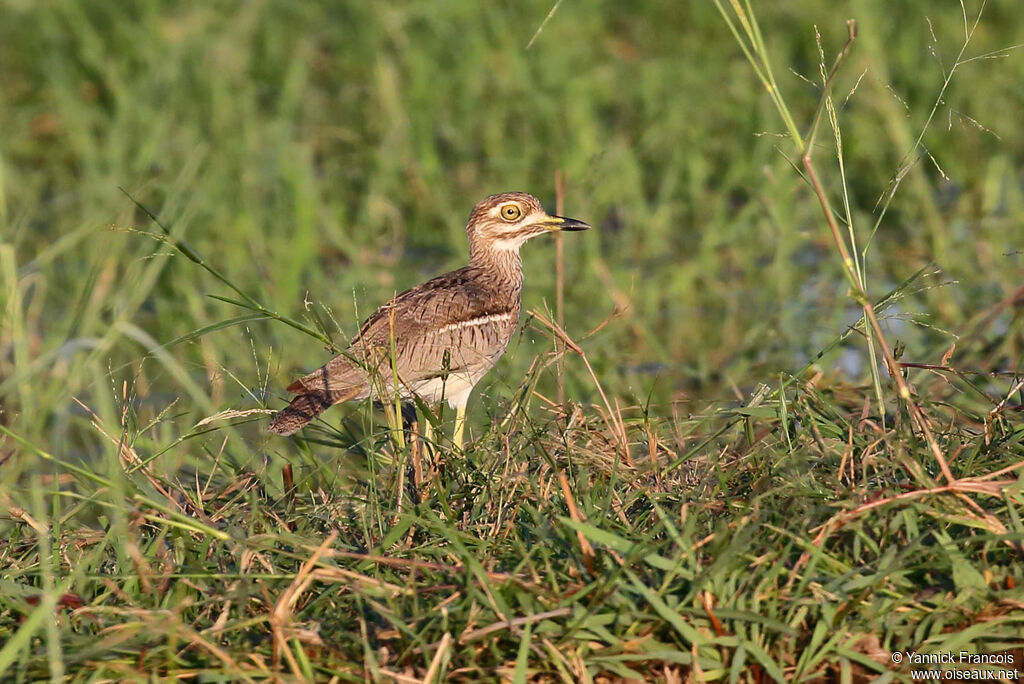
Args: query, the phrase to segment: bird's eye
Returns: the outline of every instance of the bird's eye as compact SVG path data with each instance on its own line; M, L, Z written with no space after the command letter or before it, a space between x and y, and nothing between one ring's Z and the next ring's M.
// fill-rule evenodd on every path
M518 220L522 215L522 211L518 205L514 204L506 204L500 208L500 214L503 219L510 222Z

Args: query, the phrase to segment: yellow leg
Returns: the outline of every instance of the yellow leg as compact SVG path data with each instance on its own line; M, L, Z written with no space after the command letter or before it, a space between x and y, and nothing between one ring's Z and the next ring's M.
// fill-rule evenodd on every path
M465 422L466 407L464 405L457 407L453 439L453 443L457 450L462 451Z
M434 433L432 424L429 419L430 418L424 417L423 424L423 439L427 444L432 446L434 439Z
M421 420L414 423L415 431L412 435L412 443L414 447L411 452L415 488L421 502L427 498L428 491L426 485L427 480L430 476L424 472L424 462L429 465L433 447L433 433L432 426L427 416L423 416Z

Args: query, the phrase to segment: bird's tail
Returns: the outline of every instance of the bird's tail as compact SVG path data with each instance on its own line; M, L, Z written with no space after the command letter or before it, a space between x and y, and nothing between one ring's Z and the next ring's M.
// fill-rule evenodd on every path
M288 406L276 414L268 427L268 431L284 436L293 434L338 401L344 401L345 397L337 397L329 391L319 390L318 391L303 393L293 398Z

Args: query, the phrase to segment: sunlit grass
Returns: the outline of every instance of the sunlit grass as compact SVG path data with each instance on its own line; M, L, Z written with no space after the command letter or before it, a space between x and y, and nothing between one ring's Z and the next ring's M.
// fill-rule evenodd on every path
M399 7L262 4L227 11L58 1L41 10L13 2L0 25L5 104L1 116L0 178L0 680L149 680L153 677L365 681L598 681L602 679L848 681L890 676L892 651L1015 651L1024 670L1021 392L1020 247L1023 242L1020 13L1008 6L979 7L793 6L786 10L722 3L734 33L714 6L649 3L599 8L562 2L526 51L553 2L506 9L462 3ZM555 245L527 245L523 330L470 401L471 448L461 456L444 447L453 416L440 415L441 447L414 472L412 444L394 436L395 419L367 404L336 407L291 441L263 431L295 372L317 366L388 296L465 260L464 215L486 193L521 188L554 202L556 169L566 174L565 211L597 227L565 245L564 337L555 327ZM850 16L860 33L822 99L822 78L846 39ZM912 404L900 399L871 334L891 348ZM750 63L773 67L768 95ZM169 235L117 189L151 209ZM747 60L734 38L753 37ZM803 159L811 151L818 192Z

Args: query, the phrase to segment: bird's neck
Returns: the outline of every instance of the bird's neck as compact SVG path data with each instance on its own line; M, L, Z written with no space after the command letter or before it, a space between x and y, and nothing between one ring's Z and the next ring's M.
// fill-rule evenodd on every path
M471 245L469 267L477 271L482 281L498 293L502 293L518 301L520 296L523 278L522 271L522 264L518 246L514 248L496 248L491 245L476 243Z

